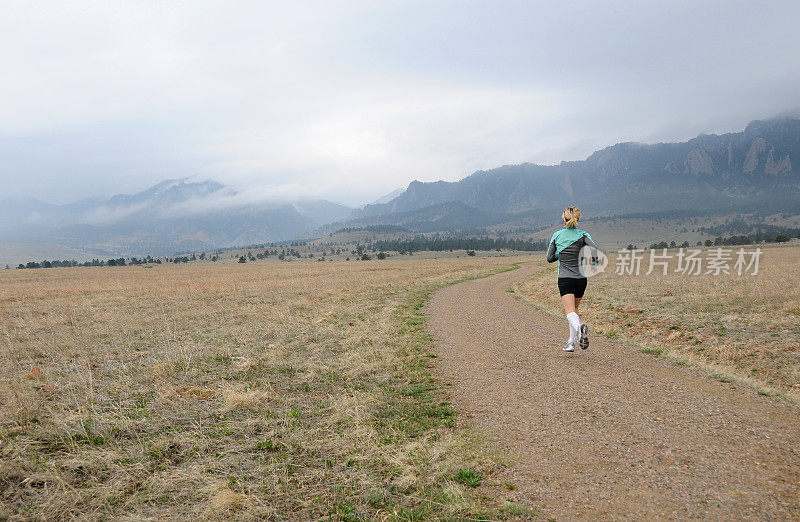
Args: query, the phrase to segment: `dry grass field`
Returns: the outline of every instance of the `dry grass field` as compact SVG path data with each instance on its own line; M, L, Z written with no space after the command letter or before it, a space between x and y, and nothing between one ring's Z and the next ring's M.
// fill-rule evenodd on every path
M611 338L629 340L641 351L674 360L677 364L695 366L721 381L752 388L763 394L780 396L800 404L800 245L795 244L763 246L758 275L706 275L694 276L675 273L677 259L672 259L667 276L657 267L651 275L643 275L649 270L649 252L643 257L641 276L615 274L616 256L612 254L606 272L590 279L586 296L579 311L582 319L596 332ZM547 266L542 259L541 271L532 279L516 284L514 290L526 300L555 314L564 315L556 285L556 263ZM755 246L746 246L744 251L753 251ZM732 268L736 258L736 247L733 252ZM704 249L703 257L707 257L710 249Z
M464 259L343 263L267 263L21 270L0 271L0 498L0 518L59 519L78 517L91 519L124 518L410 519L449 517L500 517L521 512L519 507L495 501L490 473L502 463L479 435L458 424L455 413L429 375L431 341L418 310L431 290L451 282L509 269L512 259Z
M535 513L501 500L510 485L492 479L505 460L482 435L459 423L442 387L429 375L432 342L418 309L431 291L449 283L505 270L519 261L541 266L535 277L514 285L515 293L537 306L561 315L553 266L539 254L512 258L397 259L362 262L233 263L0 271L0 480L0 518L44 519L167 518L367 519L496 518ZM759 275L688 276L674 273L643 276L616 275L614 255L605 273L591 279L581 316L599 334L631 341L632 348L697 368L720 380L800 403L800 245L764 246Z

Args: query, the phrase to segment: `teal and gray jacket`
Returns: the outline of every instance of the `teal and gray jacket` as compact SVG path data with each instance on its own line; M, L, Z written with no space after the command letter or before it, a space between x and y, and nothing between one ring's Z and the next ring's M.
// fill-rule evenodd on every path
M551 239L548 250L547 260L550 264L558 259L558 278L583 278L586 276L581 273L579 265L580 262L579 255L582 248L587 245L592 249L591 254L593 261L597 258L597 246L587 232L576 228L564 228L555 232Z

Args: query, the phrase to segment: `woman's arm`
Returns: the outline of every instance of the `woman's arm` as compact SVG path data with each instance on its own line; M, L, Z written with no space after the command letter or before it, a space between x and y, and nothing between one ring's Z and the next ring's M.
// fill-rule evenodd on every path
M584 243L590 247L591 261L593 265L599 263L598 254L598 248L596 244L588 233L585 233L584 238Z
M547 259L548 263L550 263L555 262L558 258L556 251L555 237L553 237L550 242L547 254Z

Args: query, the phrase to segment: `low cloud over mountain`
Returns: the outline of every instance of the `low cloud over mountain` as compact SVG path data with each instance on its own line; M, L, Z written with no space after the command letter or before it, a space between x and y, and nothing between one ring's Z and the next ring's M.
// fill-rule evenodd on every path
M397 224L415 232L481 232L500 225L505 229L527 230L554 222L563 206L577 203L591 216L689 210L702 213L774 210L797 207L800 184L800 119L782 118L751 122L743 132L720 135L701 135L687 142L654 144L620 143L595 152L585 160L546 166L532 164L510 165L477 172L457 182L412 182L405 191L395 192L370 205L354 209L322 200L289 202L260 191L237 191L212 181L169 180L132 195L121 194L107 199L93 198L66 205L52 205L33 199L7 201L0 205L0 242L49 243L114 255L169 255L179 251L202 250L318 236L339 228Z
M107 198L92 198L65 205L52 205L33 199L6 201L0 206L0 240L6 242L55 243L75 248L121 255L170 255L177 251L196 250L290 239L316 227L348 216L350 208L323 200L288 202L271 199L269 194L254 192L238 192L213 181L195 182L184 179L165 181L136 194L122 194Z

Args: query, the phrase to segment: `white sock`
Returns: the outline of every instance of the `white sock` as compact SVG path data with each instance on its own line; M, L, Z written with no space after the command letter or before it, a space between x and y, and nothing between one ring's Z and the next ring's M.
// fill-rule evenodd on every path
M575 312L571 312L566 316L570 326L570 340L575 340L579 337L580 327L580 320L579 315Z

